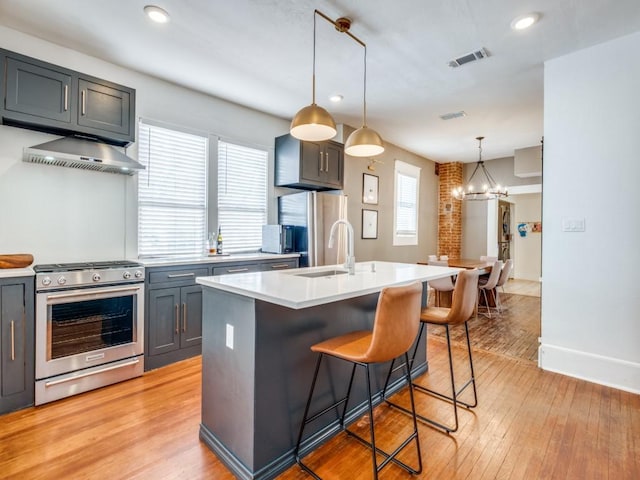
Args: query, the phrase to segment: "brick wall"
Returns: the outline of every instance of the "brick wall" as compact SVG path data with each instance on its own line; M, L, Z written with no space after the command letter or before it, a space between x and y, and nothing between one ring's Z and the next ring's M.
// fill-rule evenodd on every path
M462 222L462 201L455 199L452 195L453 188L462 184L463 180L463 164L458 162L453 163L445 163L439 165L439 199L438 222L438 240L437 255L447 255L452 258L460 258L461 254Z

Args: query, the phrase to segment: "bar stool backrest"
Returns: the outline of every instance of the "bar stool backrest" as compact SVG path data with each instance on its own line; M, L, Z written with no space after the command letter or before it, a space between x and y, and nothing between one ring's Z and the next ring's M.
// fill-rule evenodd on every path
M479 271L475 268L470 270L463 270L458 273L456 283L453 292L452 304L445 323L452 325L464 323L473 315L477 300Z
M405 286L386 287L380 293L376 310L372 335L370 346L362 361L368 363L387 362L407 352L416 338L420 324L420 316L422 296L422 283L417 281Z

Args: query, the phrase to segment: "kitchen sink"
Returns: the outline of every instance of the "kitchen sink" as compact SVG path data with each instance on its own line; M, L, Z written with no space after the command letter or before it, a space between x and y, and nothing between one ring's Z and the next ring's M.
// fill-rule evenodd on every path
M346 274L349 272L345 270L324 270L322 271L317 271L304 273L294 274L295 276L299 276L309 278L328 277L336 275Z

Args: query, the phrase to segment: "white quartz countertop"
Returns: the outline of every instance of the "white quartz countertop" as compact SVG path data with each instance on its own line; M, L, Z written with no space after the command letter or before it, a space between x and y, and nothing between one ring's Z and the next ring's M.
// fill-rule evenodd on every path
M34 270L30 266L25 268L16 268L0 269L0 278L11 278L15 277L34 276L35 274Z
M345 271L342 265L303 268L281 271L254 272L241 274L200 277L196 278L196 282L205 286L261 300L295 309L300 309L378 292L385 287L406 284L416 280L427 281L454 275L462 269L446 267L376 261L356 263L355 275L341 274L333 274L336 270ZM327 273L328 275L308 278L304 274Z
M166 266L184 264L195 264L231 262L259 261L273 259L275 260L287 258L297 258L301 255L299 253L281 254L277 254L256 252L256 253L241 254L217 255L191 257L169 258L156 258L138 259L137 262L142 263L145 267Z

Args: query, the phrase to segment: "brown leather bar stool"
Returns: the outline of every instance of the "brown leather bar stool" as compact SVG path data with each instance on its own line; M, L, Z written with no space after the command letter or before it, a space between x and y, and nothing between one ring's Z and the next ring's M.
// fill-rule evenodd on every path
M300 448L305 426L328 412L343 404L340 421L340 428L361 442L371 448L373 465L374 478L378 479L378 472L391 461L412 474L419 474L422 469L422 464L411 380L409 368L408 351L415 340L419 329L422 291L422 285L419 281L405 286L383 288L379 296L372 331L357 331L329 339L312 346L311 350L319 354L311 387L295 449L295 457L299 467L317 479L321 478L301 461ZM388 362L404 354L405 358L407 384L410 386L411 408L413 419L413 432L390 454L375 446L374 422L370 376L370 364ZM353 366L346 396L328 407L309 417L309 410L322 359L326 355L353 363ZM363 366L366 371L370 433L370 442L345 427L344 420L357 366ZM410 444L415 439L418 461L418 468L414 469L396 458L397 454ZM378 465L377 454L384 456L384 460Z
M464 270L458 273L453 295L451 308L435 307L428 307L422 310L420 315L421 325L416 345L410 363L411 367L415 359L417 349L426 324L440 325L445 327L449 359L451 390L451 396L434 391L412 381L413 387L420 391L431 395L439 399L453 403L454 425L450 426L416 413L417 418L448 433L458 431L458 406L469 408L477 407L477 394L471 349L467 321L473 316L477 300L479 271L474 270ZM466 336L470 371L470 379L460 388L456 389L451 348L450 334L449 327L464 324ZM391 365L383 390L383 396L389 405L411 414L412 411L398 404L392 402L386 398L386 390L392 373L402 367L402 364L394 369L395 360ZM470 384L473 389L473 403L462 402L458 397Z

